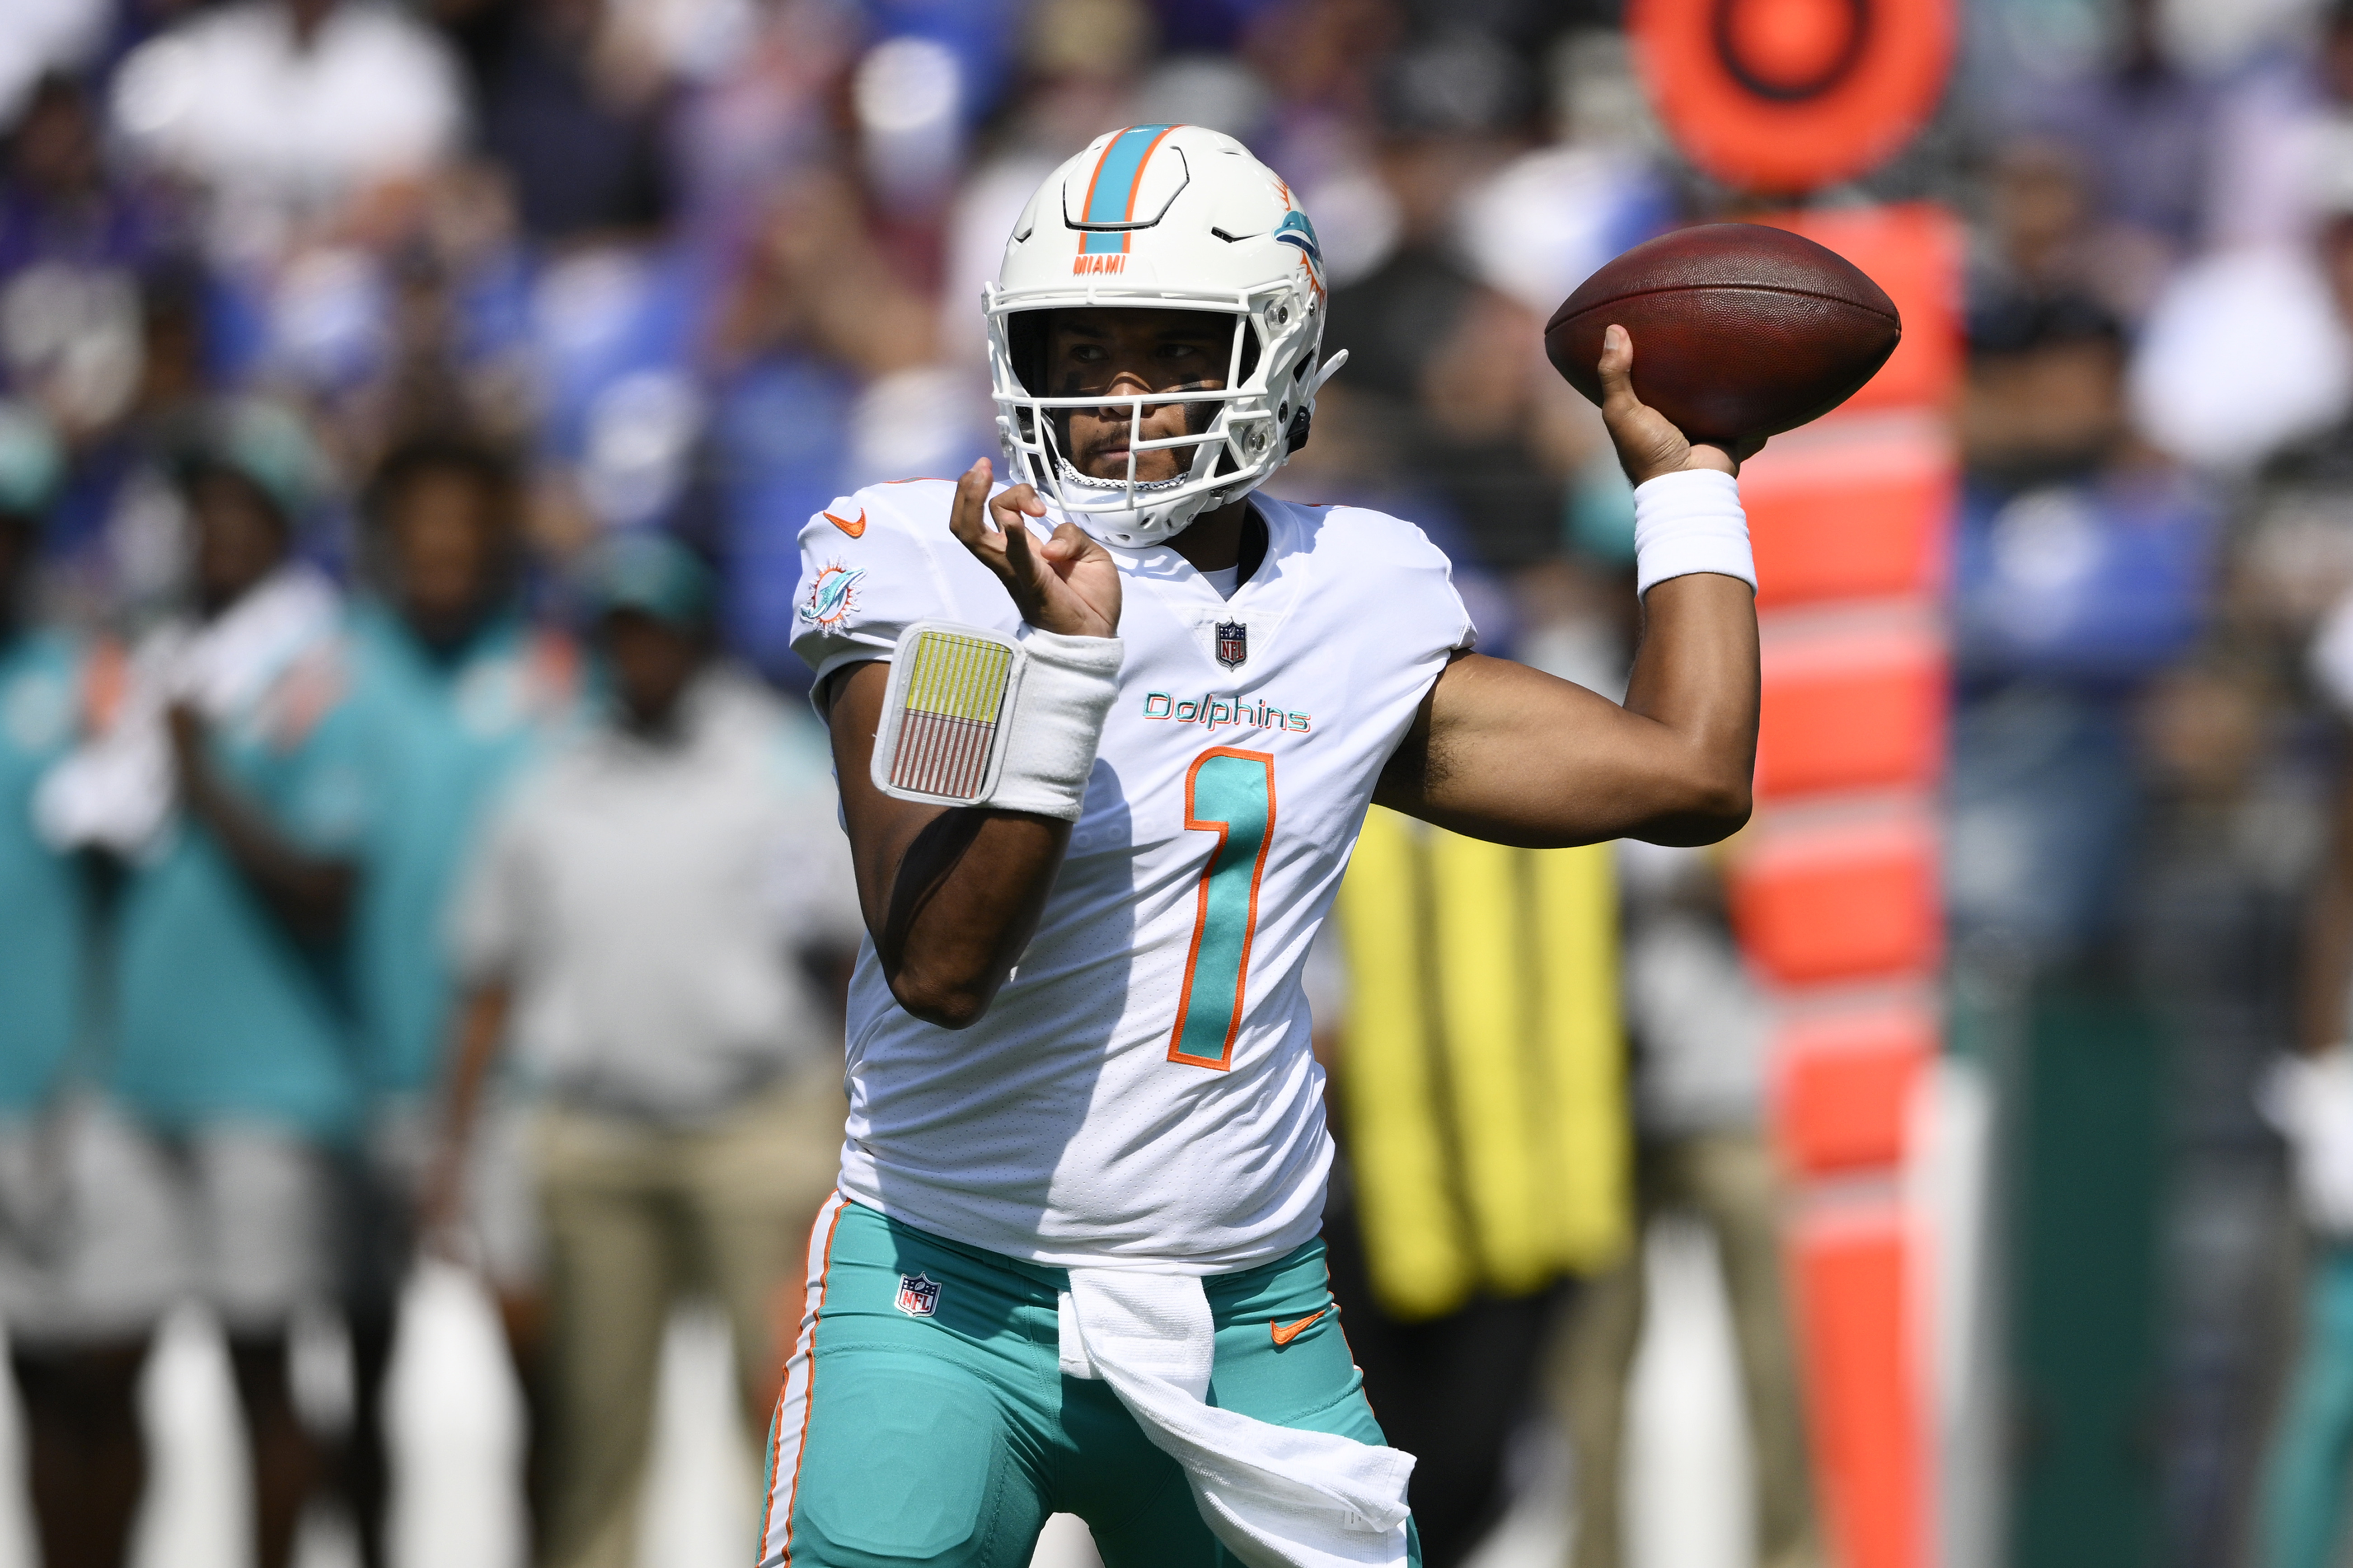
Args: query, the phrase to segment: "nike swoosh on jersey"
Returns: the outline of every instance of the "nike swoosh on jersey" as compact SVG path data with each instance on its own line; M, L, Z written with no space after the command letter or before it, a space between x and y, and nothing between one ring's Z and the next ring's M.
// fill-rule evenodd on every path
M866 511L862 509L855 520L844 520L827 510L821 514L838 528L853 539L861 538L868 526Z
M1327 1313L1328 1307L1290 1324L1270 1321L1270 1330L1273 1343L1278 1347L1285 1346Z

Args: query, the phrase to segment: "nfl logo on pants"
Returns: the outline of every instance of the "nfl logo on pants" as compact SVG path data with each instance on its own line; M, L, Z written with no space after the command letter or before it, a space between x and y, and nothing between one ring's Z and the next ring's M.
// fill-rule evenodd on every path
M930 1318L935 1314L940 1294L940 1286L920 1272L916 1276L901 1278L895 1301L898 1310L911 1317Z
M1215 629L1216 657L1219 664L1229 670L1245 663L1248 656L1247 642L1247 624L1236 621L1217 623Z

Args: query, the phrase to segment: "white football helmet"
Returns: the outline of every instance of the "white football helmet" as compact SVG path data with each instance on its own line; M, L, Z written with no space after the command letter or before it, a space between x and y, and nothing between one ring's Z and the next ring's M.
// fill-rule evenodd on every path
M1057 170L1030 199L1008 244L998 282L983 289L998 429L1019 481L1035 485L1098 539L1129 548L1157 543L1182 531L1198 513L1231 501L1262 484L1306 438L1315 393L1347 356L1316 365L1327 300L1319 240L1286 184L1230 136L1198 126L1141 125L1104 134ZM1239 322L1223 389L1124 395L1043 396L1044 311L1095 306L1193 310L1228 314ZM1099 479L1078 473L1064 453L1063 409L1125 406L1133 425L1125 479ZM1145 440L1140 428L1144 409L1175 402L1190 405L1185 435ZM1176 478L1151 483L1135 478L1141 452L1188 447L1192 456Z

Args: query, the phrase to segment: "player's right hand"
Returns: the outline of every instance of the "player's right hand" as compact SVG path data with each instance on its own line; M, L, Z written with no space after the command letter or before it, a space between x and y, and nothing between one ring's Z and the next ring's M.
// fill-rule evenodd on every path
M1640 400L1630 381L1635 352L1630 335L1622 325L1611 324L1605 329L1604 348L1597 367L1603 393L1602 414L1623 470L1635 486L1661 475L1683 469L1704 468L1737 475L1740 463L1765 445L1763 437L1743 442L1736 451L1708 443L1694 444L1666 418Z
M1045 503L1027 483L991 499L992 464L983 457L958 480L949 525L954 535L1003 582L1026 622L1039 629L1063 635L1103 637L1117 636L1123 591L1115 563L1101 543L1066 520L1042 545L1034 540L1025 519L1045 515Z

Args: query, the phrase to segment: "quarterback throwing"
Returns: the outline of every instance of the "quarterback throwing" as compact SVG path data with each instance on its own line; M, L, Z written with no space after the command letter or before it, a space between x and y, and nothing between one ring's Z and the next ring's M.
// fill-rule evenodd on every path
M1625 704L1481 654L1445 559L1410 522L1361 509L1293 505L1255 492L1312 432L1326 300L1315 231L1284 184L1229 137L1196 127L1134 126L1099 139L1049 178L1019 219L984 309L1009 487L982 460L960 479L876 486L839 500L806 526L797 647L818 673L869 932L850 995L848 1128L839 1187L813 1232L806 1312L772 1433L763 1564L1020 1568L1051 1511L1084 1517L1108 1565L1405 1563L1417 1554L1403 1493L1412 1460L1384 1445L1331 1307L1318 1233L1331 1153L1300 972L1371 802L1513 845L1567 846L1628 835L1683 845L1721 838L1747 816L1758 696L1753 572L1728 452L1691 444L1631 393L1632 343L1613 327L1601 363L1609 429L1636 489L1644 634Z

